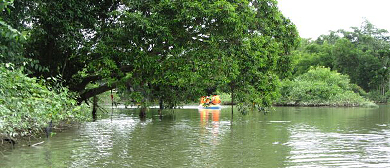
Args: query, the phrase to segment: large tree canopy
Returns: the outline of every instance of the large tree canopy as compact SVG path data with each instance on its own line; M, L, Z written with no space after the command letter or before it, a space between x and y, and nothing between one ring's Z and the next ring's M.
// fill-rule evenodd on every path
M38 60L40 65L48 69L48 71L37 69L33 75L43 77L57 77L73 91L78 92L82 101L113 88L129 91L131 98L143 103L159 100L171 105L188 100L193 100L202 95L206 94L205 90L217 90L238 93L234 96L242 102L268 106L275 97L278 79L288 76L291 70L291 59L286 55L298 45L298 34L294 25L280 13L275 0L200 0L196 1L188 0L173 1L169 0L89 0L85 1L71 0L64 2L60 1L38 0L28 1L16 0L14 10L8 14L4 12L4 19L21 30L29 30L29 37L25 49L26 57ZM98 84L92 87L87 84Z

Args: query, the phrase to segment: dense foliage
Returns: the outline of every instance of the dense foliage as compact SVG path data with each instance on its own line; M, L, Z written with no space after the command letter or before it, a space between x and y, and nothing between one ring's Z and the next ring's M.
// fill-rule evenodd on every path
M58 77L63 85L80 95L79 102L116 87L131 101L144 106L157 101L169 106L174 106L178 103L197 99L201 96L216 90L234 94L235 99L246 104L269 106L276 96L276 90L279 79L290 75L292 58L287 55L298 45L298 34L294 25L278 11L276 0L247 0L233 1L217 0L213 1L197 0L162 1L152 0L104 0L84 1L76 0L62 1L34 0L30 1L16 0L10 13L3 12L5 20L19 30L28 31L29 36L25 48L25 57L36 60L38 65L32 70L37 77Z
M65 89L59 90L57 93L54 88L48 89L43 82L36 79L27 77L20 69L13 69L12 65L6 64L8 65L0 64L0 136L12 137L21 136L32 136L43 131L43 128L46 127L49 121L57 123L61 121L76 121L85 119L85 106L76 106L77 102L73 99L71 97L70 93Z
M293 80L289 80L287 79L282 82L282 87L281 91L282 97L278 100L277 104L282 105L292 105L315 106L364 106L375 105L353 91L354 86L350 84L349 76L340 74L335 71L332 71L328 68L318 67L316 68L311 68L308 72L298 76Z
M295 68L295 76L303 74L312 66L323 66L328 67L332 70L336 70L341 73L349 76L352 83L356 84L362 88L367 92L374 92L370 94L377 101L386 101L386 92L388 92L390 88L390 73L389 69L390 49L390 39L387 33L387 30L379 29L366 20L360 28L352 27L352 31L340 30L335 32L333 31L328 35L323 35L314 41L308 40L303 40L301 46L298 50L293 52L293 56L298 58Z
M22 43L25 41L25 36L22 35L19 31L15 29L2 19L1 15L0 17L0 63L10 62L15 63L19 63L19 64L25 61L25 59L22 55L23 47ZM10 9L8 7L12 4L13 0L0 0L0 12L3 13L10 13Z

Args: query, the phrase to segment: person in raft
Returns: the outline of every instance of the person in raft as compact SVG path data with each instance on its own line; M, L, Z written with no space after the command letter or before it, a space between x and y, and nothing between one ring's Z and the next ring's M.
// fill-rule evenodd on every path
M215 104L220 104L221 102L221 100L219 96L218 95L214 95L212 99L212 104L217 105Z
M209 96L205 97L206 96L202 96L201 99L201 104L204 105L209 105L210 104L210 100L211 100Z
M201 97L201 104L206 105L211 105L209 104L216 105L221 103L221 99L220 98L218 95L214 95L211 99L209 96L205 97L206 96Z

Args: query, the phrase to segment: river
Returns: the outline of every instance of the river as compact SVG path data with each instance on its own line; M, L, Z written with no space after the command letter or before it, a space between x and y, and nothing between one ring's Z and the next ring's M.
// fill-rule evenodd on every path
M277 107L266 115L262 113L253 113L243 116L236 111L232 119L230 107L217 111L190 109L180 109L164 112L169 114L160 119L154 110L149 111L148 119L140 120L135 110L127 109L116 110L114 117L83 124L77 127L59 133L45 141L42 145L31 147L21 147L16 145L15 149L3 151L0 155L0 167L146 167L309 167L390 167L390 105L382 105L378 108L344 108L316 107Z

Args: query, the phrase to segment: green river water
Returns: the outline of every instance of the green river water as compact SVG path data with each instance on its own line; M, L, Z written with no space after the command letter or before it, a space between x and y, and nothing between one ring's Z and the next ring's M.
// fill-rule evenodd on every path
M309 107L277 107L266 115L262 113L254 113L244 116L236 112L232 119L230 107L217 111L199 111L195 109L180 109L160 119L154 110L148 111L152 114L145 120L140 120L137 111L128 109L117 110L112 118L102 119L95 122L90 122L57 134L47 140L41 145L33 147L22 147L17 144L13 150L9 149L0 153L0 167L93 167L267 167L390 167L390 106L382 105L378 108L337 108L321 107L317 108Z

